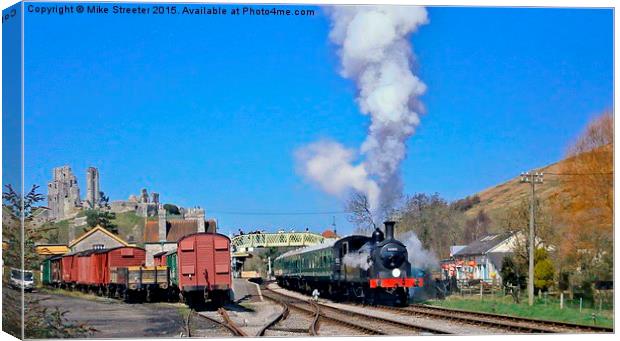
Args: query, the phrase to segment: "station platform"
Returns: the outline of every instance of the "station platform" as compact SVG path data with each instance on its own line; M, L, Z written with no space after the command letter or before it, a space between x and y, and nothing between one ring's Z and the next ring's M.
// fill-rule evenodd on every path
M235 302L244 302L248 301L253 302L258 302L263 301L261 290L258 284L251 282L244 278L234 278L232 284L233 288L234 298L233 298Z

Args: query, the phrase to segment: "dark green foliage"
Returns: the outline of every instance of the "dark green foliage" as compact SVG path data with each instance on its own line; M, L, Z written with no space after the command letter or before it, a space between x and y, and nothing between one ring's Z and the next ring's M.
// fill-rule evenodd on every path
M569 289L570 284L569 280L570 276L570 274L566 272L561 272L559 276L558 287L558 289L564 291Z
M524 269L514 262L513 257L509 256L505 256L502 265L501 274L503 285L507 287L516 286L522 289L526 288L527 281L527 277Z
M106 194L102 191L99 192L100 197L98 205L103 208L109 208L109 197L105 195Z
M86 213L86 219L89 229L96 226L100 226L111 232L116 234L118 233L118 229L117 225L112 222L116 217L115 213L111 212L96 210L87 210Z
M26 217L30 218L31 217L33 205L40 201L44 200L44 196L36 191L41 187L37 185L33 185L30 191L24 196L23 201L21 196L11 187L13 186L9 184L5 186L8 192L3 192L2 196L3 200L3 204L10 209L14 216L19 218L23 214L26 219Z
M176 205L170 204L164 204L164 209L165 209L167 214L172 215L180 215L180 211L178 207Z
M39 186L33 185L31 189L22 199L21 195L14 190L11 185L6 185L7 192L3 192L2 196L3 200L3 208L6 208L5 212L11 215L8 221L10 223L3 227L3 240L9 244L7 249L3 253L3 258L4 264L10 266L18 268L22 268L21 258L22 254L22 233L21 216L24 220L23 242L24 246L23 253L23 260L26 269L38 269L40 262L39 256L35 252L35 242L41 239L42 234L46 232L44 229L35 229L32 225L32 218L33 208L36 203L44 200L43 194L37 193Z

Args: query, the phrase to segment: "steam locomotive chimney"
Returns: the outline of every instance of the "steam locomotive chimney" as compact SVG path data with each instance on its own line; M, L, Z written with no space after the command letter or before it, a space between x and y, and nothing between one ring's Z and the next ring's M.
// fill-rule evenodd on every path
M385 238L389 240L394 238L394 232L395 224L397 224L393 221L386 221L384 222L385 228Z

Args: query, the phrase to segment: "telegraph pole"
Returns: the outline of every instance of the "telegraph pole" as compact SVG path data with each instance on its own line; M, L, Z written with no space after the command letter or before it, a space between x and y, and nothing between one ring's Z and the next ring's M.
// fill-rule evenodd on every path
M543 184L543 173L526 172L521 174L520 183L527 183L531 184L531 195L530 212L529 235L529 258L528 285L528 302L529 306L533 306L534 296L534 264L535 242L535 234L534 230L535 222L535 188L536 184Z

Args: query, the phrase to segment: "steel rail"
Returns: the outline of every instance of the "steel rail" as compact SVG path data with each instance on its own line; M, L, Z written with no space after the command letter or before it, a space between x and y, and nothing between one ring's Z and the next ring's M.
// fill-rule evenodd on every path
M312 336L318 336L319 323L320 315L321 315L320 308L317 304L311 303L315 309L315 315L313 321L310 326L309 331Z
M258 332L256 336L264 336L264 333L270 328L275 325L282 320L286 319L288 317L290 310L289 312L289 307L287 303L283 301L279 300L274 300L283 307L282 311L271 321L262 327L260 331Z
M316 306L321 307L320 317L341 324L346 324L351 327L362 330L366 333L372 335L385 335L384 332L351 322L343 318L343 316L347 316L364 320L370 320L394 326L405 329L412 330L419 332L426 332L434 334L451 334L450 332L430 327L417 324L399 321L392 319L384 318L364 313L341 309L319 302L315 302ZM291 299L306 303L308 302L298 298L274 291L268 288L265 288L268 292ZM289 302L289 306L294 306L314 314L314 309L310 310L303 308L296 304Z
M504 321L499 321L486 318L478 318L470 316L465 316L457 314L435 311L430 311L422 309L409 307L403 308L388 306L374 306L374 308L382 310L394 312L403 315L418 315L452 321L472 325L482 326L516 332L541 333L555 333L556 331L548 328L530 325L524 325L512 322Z
M191 335L193 335L191 331L191 320L192 316L196 315L217 325L229 330L233 335L237 335L226 323L226 321L223 322L221 321L206 315L204 315L192 309L188 315L187 323L187 327L188 337L194 337Z
M245 337L248 336L243 330L234 323L228 314L225 309L219 307L218 312L223 318L225 322L225 323L222 324L235 334L233 335Z
M275 296L284 297L290 300L287 304L290 308L298 311L306 315L313 317L313 322L306 331L312 335L317 335L318 333L318 324L315 325L314 334L312 334L312 330L315 320L318 322L319 318L323 318L336 324L344 326L348 328L358 330L368 335L384 335L386 334L374 329L368 328L362 325L358 324L339 318L325 315L320 313L319 306L312 306L312 302L275 292L267 288L268 293L263 292L263 296L272 300L282 300L275 297Z

